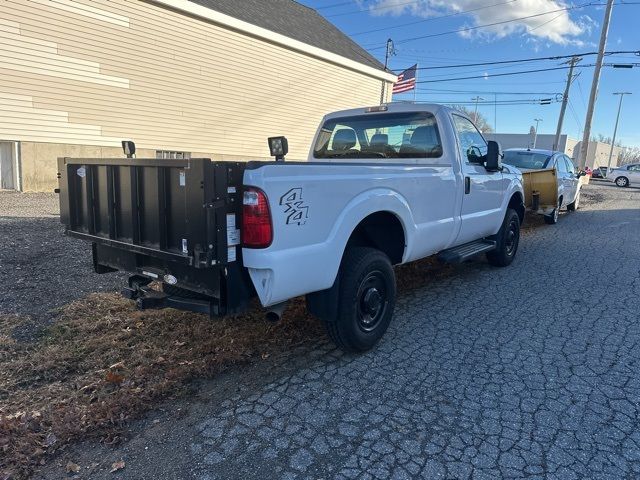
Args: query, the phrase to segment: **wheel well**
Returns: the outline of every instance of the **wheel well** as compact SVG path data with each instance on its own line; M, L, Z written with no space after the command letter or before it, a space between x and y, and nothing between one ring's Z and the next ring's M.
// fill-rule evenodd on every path
M401 263L405 247L405 235L404 230L400 221L393 213L384 211L374 213L363 219L353 231L347 243L347 247L354 246L367 246L375 248L385 253L393 264Z
M525 215L525 208L522 195L518 191L511 196L508 207L514 209L517 213L521 224L523 223Z

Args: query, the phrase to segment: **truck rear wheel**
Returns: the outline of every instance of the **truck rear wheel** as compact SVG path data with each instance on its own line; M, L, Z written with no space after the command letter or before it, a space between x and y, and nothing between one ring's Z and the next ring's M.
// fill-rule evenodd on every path
M339 272L340 277L339 281L340 289L338 302L337 317L332 321L325 322L329 336L340 349L349 352L361 352L371 349L385 333L391 321L395 304L396 290L395 275L389 258L378 250L366 247L351 247L346 250Z
M491 251L486 254L489 263L494 266L504 267L510 264L515 256L518 248L520 235L520 220L516 211L512 209L507 209L503 223L498 233L492 239L496 241L496 249Z

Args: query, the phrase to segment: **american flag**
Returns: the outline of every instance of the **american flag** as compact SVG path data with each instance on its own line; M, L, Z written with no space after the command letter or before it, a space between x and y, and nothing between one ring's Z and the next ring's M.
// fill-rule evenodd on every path
M409 91L415 89L416 85L416 78L417 64L398 74L398 81L394 84L392 92L395 93L401 93Z

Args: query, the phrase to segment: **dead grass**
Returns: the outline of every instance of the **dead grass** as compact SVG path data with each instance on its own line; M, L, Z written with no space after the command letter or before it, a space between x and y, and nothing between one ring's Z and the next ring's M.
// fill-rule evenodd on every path
M110 443L118 442L130 420L156 406L161 399L184 389L191 380L212 377L231 366L258 361L268 356L327 339L321 323L306 313L303 298L290 302L282 320L275 324L266 322L260 310L224 320L212 320L205 316L172 310L136 311L133 303L115 294L92 294L63 308L55 324L47 329L40 339L32 343L17 342L11 332L29 319L0 315L0 480L26 478L39 466L72 442L94 438ZM456 267L441 264L433 258L397 267L398 290L405 293L453 274Z
M124 425L132 418L157 404L158 400L177 390L195 378L210 377L231 366L259 359L324 337L321 324L306 314L301 298L291 303L280 323L267 323L259 312L222 320L212 320L205 316L172 310L141 312L135 310L133 303L113 294L93 294L64 308L59 319L37 342L26 344L12 340L11 331L24 320L13 316L0 317L0 479L27 477L32 470L69 443L84 438L99 438L107 442L118 442Z

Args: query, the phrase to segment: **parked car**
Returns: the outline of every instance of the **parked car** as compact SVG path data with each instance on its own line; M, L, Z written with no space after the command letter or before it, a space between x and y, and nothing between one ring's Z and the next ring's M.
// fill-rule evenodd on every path
M360 352L371 348L388 329L397 296L393 266L436 254L444 261L457 263L484 253L492 266L508 266L516 255L524 212L522 174L502 170L498 143L485 140L468 116L441 105L394 104L336 112L325 116L314 138L307 162L286 162L287 142L283 136L269 139L270 150L276 161L248 162L214 162L208 159L163 160L159 159L59 159L61 219L69 235L93 242L93 263L98 274L119 269L132 272L125 294L136 301L139 308L173 307L221 316L242 311L256 294L271 318L278 318L287 300L306 294L308 309L325 323L330 336L341 349ZM150 281L162 282L163 293L148 287ZM129 154L136 149L128 143Z
M630 164L628 165L623 165L612 169L607 176L607 179L614 182L618 187L627 187L631 185L640 183L640 164Z
M597 178L601 179L606 178L607 174L607 167L601 166L593 170L592 174L592 178Z
M525 205L535 212L544 215L545 222L549 224L557 223L560 209L564 207L569 211L575 211L579 205L581 185L580 178L585 172L578 173L573 161L564 153L550 150L516 148L504 150L503 164L514 166L522 172L525 191Z

